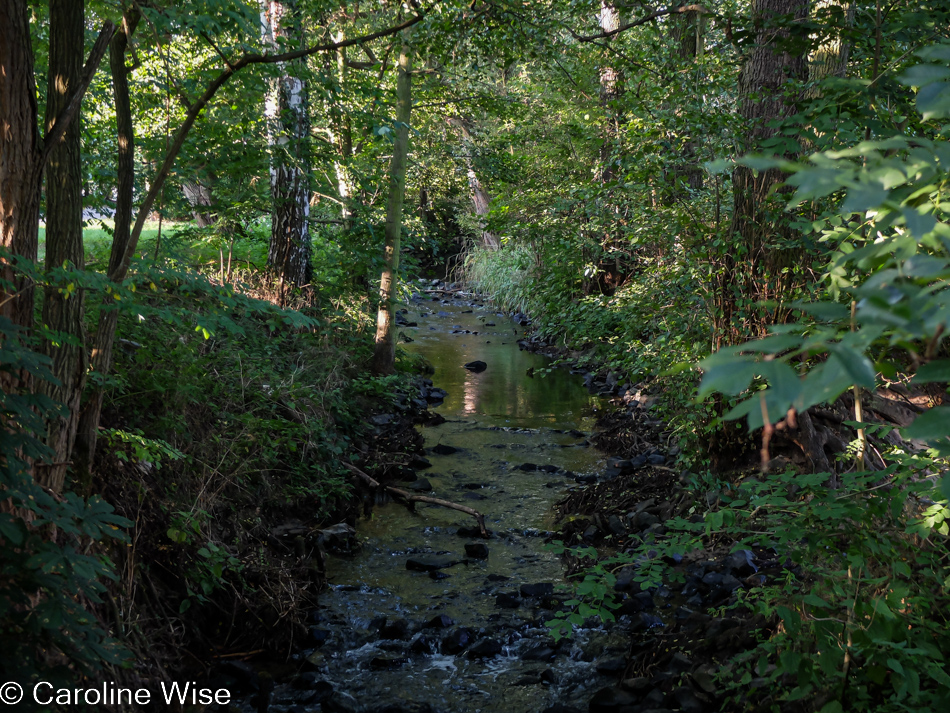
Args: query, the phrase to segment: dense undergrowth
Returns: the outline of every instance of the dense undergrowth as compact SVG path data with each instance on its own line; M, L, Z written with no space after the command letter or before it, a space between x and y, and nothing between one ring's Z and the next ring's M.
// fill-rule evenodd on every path
M210 658L231 651L288 651L304 630L303 621L324 581L320 528L353 518L362 506L342 464L374 457L364 421L367 413L394 398L412 379L405 369L391 378L368 377L363 366L372 349L369 294L359 285L328 279L322 290L280 294L276 284L252 269L233 267L229 276L220 271L218 244L188 226L164 240L157 260L155 244L147 245L123 285L110 285L94 273L87 277L92 295L108 293L119 320L113 373L94 382L105 395L92 497L84 499L78 482L60 503L32 484L28 460L42 455L42 447L29 434L56 405L30 397L4 396L4 412L21 414L19 433L4 431L4 458L21 469L6 471L5 490L36 511L33 527L0 513L3 536L20 547L3 553L0 595L2 666L8 675L26 682L38 676L65 681L110 665L117 680L147 678L185 666L199 672ZM6 373L29 369L39 378L47 377L44 357L25 349L21 355L4 352ZM235 245L252 263L267 238L252 235ZM51 540L43 530L52 525L60 530ZM327 275L342 274L328 259Z
M593 613L612 619L614 571L633 566L639 586L653 590L675 573L672 563L718 549L768 552L792 565L783 579L739 586L730 602L711 616L750 609L770 624L747 652L719 664L716 688L723 710L785 711L943 711L950 705L950 678L947 674L950 590L948 457L950 357L946 332L950 310L950 224L945 196L950 180L950 148L945 124L928 137L901 134L817 152L799 162L773 156L739 159L754 171L782 170L788 215L808 208L814 220L796 227L821 255L811 283L792 293L766 334L750 332L709 356L717 302L702 299L707 281L684 261L646 253L621 286L599 291L582 278L585 258L545 243L511 242L498 252L477 251L468 258L468 280L509 309L530 313L539 335L557 343L589 367L618 371L634 380L667 373L652 386L662 392L673 415L673 429L690 428L678 464L696 500L687 517L667 519L660 532L635 535L606 558L586 546L572 550L590 564L579 577L577 612L552 624L565 630ZM925 120L946 119L950 51L945 43L916 52L925 63L909 69L897 81L920 89L916 106ZM761 451L760 469L713 473L697 447L700 434L740 433ZM789 468L770 459L779 443L794 446L800 457ZM777 311L775 303L746 303L740 309ZM677 371L679 362L694 362L697 370ZM880 401L889 393L903 412Z

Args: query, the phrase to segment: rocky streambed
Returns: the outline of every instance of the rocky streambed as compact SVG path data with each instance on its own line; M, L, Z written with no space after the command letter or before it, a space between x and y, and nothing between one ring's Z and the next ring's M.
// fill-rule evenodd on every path
M436 368L413 400L430 403L438 415L421 428L423 448L398 467L400 490L461 504L482 514L490 536L483 537L473 518L459 511L420 501L409 512L404 505L382 499L357 526L358 545L349 553L328 558L329 589L311 615L307 639L284 668L229 662L219 675L245 694L238 708L245 711L356 713L525 713L706 711L721 710L723 665L729 655L754 645L755 632L766 624L736 607L737 591L759 586L785 571L772 552L713 550L665 556L672 576L644 592L635 574L644 561L643 546L664 538L670 517L701 517L696 496L671 466L661 424L649 416L649 402L621 383L607 386L624 405L592 434L598 414L604 407L601 380L562 369L548 370L549 359L524 348L524 322L493 313L469 296L419 294L399 318L401 338ZM564 579L565 561L545 544L558 537L573 545L592 545L607 553L629 552L642 559L614 568L617 622L605 625L594 616L575 629L573 639L556 641L547 625L574 595ZM382 433L399 414L399 403L392 413L377 414L371 421ZM608 458L591 443L598 442L616 455ZM587 563L567 559L575 571Z

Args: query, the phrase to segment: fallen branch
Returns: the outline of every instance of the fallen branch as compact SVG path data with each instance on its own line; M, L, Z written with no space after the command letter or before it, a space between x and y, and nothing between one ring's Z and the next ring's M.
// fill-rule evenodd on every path
M407 491L391 486L384 486L357 467L350 464L342 464L365 481L372 487L384 489L388 492L401 498L408 502L411 510L414 503L419 502L436 505L468 514L474 517L478 525L481 536L487 539L489 536L484 523L484 515L469 507L438 498L413 494Z

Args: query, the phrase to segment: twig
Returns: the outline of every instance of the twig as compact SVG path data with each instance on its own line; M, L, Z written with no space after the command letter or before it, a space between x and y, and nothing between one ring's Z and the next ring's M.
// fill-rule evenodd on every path
M355 474L363 479L374 488L382 488L391 493L406 500L411 510L414 502L422 502L456 510L473 516L478 524L481 537L488 539L489 536L484 523L484 515L469 507L438 498L413 494L401 489L391 486L384 486L360 469L348 463L342 464Z

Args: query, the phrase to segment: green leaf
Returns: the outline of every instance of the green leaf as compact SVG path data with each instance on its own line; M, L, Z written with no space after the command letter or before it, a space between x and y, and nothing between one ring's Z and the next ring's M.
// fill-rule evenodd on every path
M841 345L834 345L830 347L832 357L837 360L842 368L851 378L855 384L871 389L875 387L876 377L872 362L865 355L851 348Z
M917 439L925 441L936 441L947 437L950 433L950 406L941 406L932 408L917 417L914 422L903 430L904 436L911 439Z
M936 81L940 81L950 78L950 67L932 64L922 64L913 66L904 71L898 78L899 82L907 86L919 87L923 87Z
M886 661L888 667L899 674L903 675L904 671L902 664L898 660L894 658L888 658Z
M727 357L721 352L701 362L701 366L705 371L699 390L699 398L702 399L716 391L731 395L737 395L748 388L759 367L759 363L748 357L735 356Z
M814 594L806 594L803 598L803 602L811 606L827 609L832 608L828 602Z
M819 713L842 713L843 709L841 703L836 700L827 703L822 707Z
M950 82L941 81L932 83L924 87L918 92L916 102L918 111L923 115L924 120L947 118L950 114Z
M946 359L942 359L927 363L919 368L911 381L913 383L950 382L950 360Z

